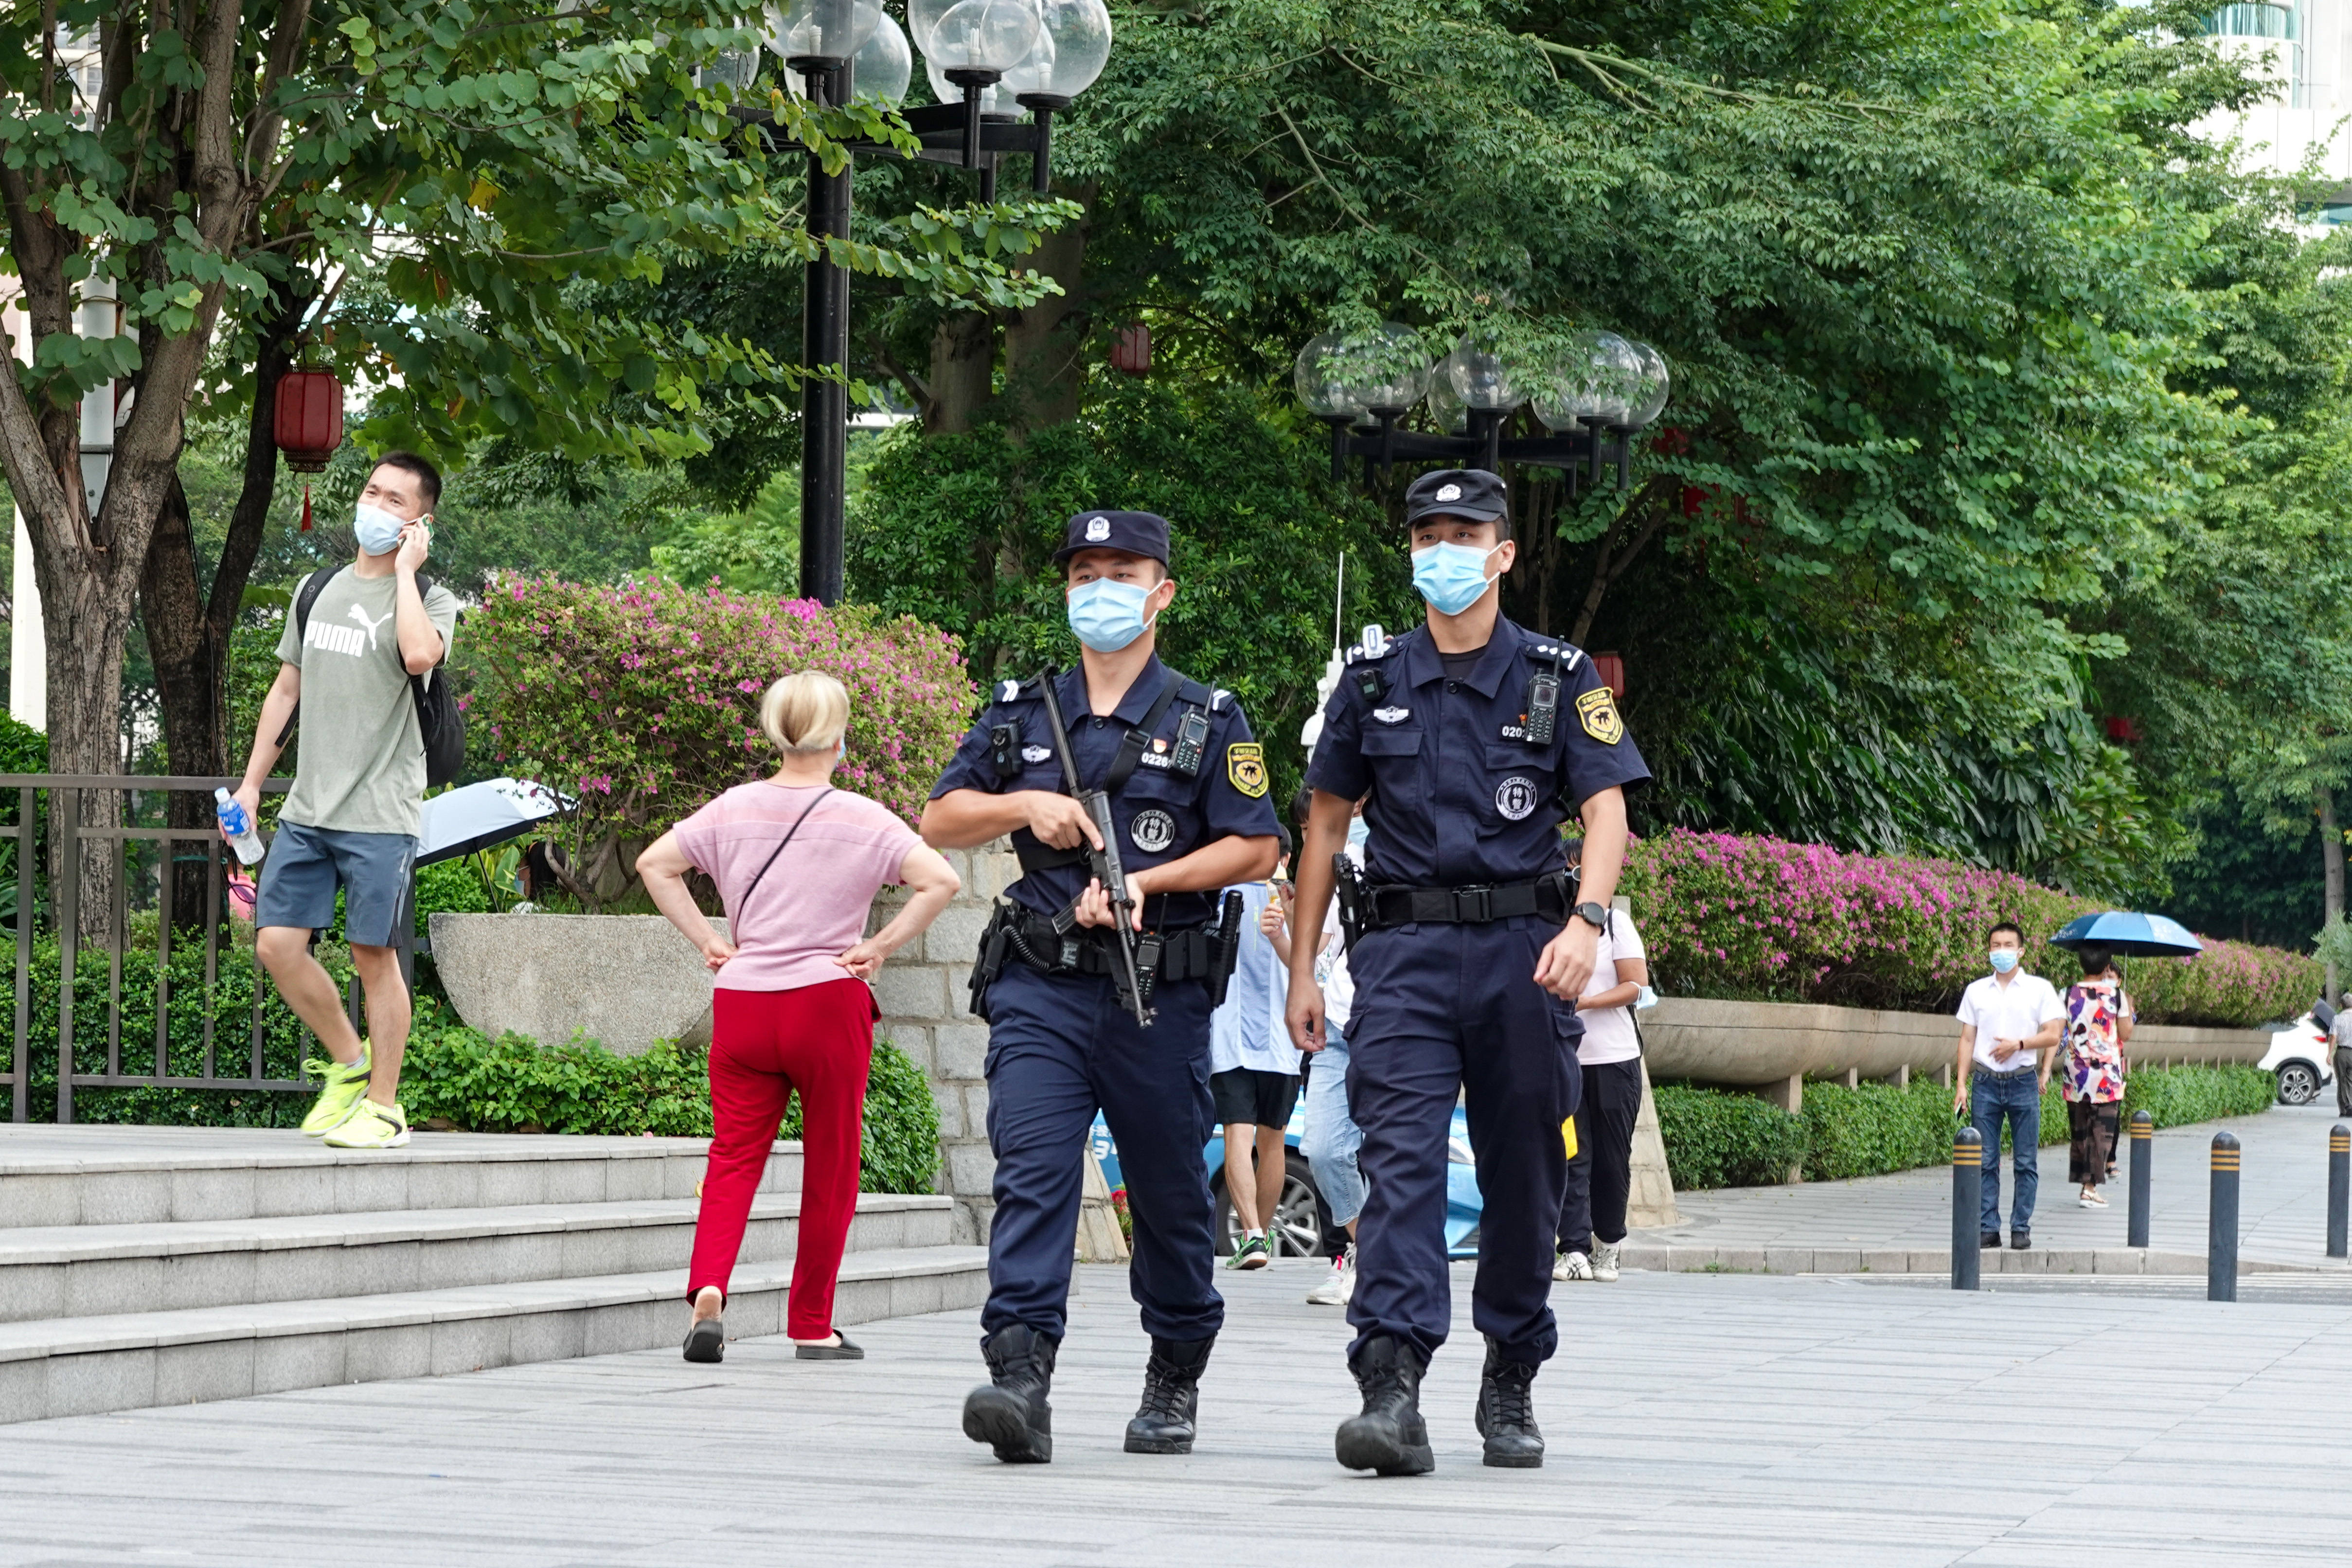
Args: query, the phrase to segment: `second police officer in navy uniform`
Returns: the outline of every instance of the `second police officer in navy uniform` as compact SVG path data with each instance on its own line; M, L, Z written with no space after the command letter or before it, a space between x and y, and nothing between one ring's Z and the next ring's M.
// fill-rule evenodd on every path
M1501 479L1482 470L1426 473L1407 490L1414 585L1427 603L1426 626L1351 652L1307 770L1313 802L1299 862L1287 1021L1302 1049L1319 1049L1324 1018L1311 968L1354 802L1367 797L1364 886L1341 889L1342 913L1357 909L1349 1095L1366 1183L1349 1357L1364 1405L1336 1434L1339 1462L1391 1475L1427 1472L1434 1461L1418 1396L1423 1374L1452 1323L1444 1218L1450 1118L1462 1093L1483 1205L1472 1316L1487 1346L1475 1420L1487 1465L1533 1468L1543 1459L1530 1384L1559 1342L1548 1300L1567 1161L1563 1127L1580 1100L1578 995L1589 977L1626 847L1623 786L1649 774L1588 657L1500 616L1498 580L1515 558ZM1571 894L1559 826L1571 814L1582 821L1581 889Z
M992 1381L967 1397L963 1430L1008 1463L1051 1460L1049 1385L1065 1324L1086 1139L1098 1108L1118 1147L1134 1227L1130 1289L1151 1342L1142 1407L1127 1430L1128 1452L1185 1453L1192 1448L1197 1384L1224 1313L1213 1282L1214 1215L1202 1151L1213 1132L1209 1079L1211 983L1231 966L1211 924L1222 888L1266 877L1276 861L1277 829L1263 754L1234 700L1170 671L1156 657L1153 624L1172 598L1167 522L1147 512L1088 511L1072 518L1056 561L1066 567L1066 612L1083 662L1055 683L1082 787L1103 790L1145 933L1153 1023L1140 1027L1118 998L1110 910L1085 856L1101 842L1093 821L1068 793L1039 682L1003 681L934 789L920 830L934 847L970 847L1010 834L1024 870L989 928L975 973L975 995L990 1024L988 1131L996 1161L982 1350Z

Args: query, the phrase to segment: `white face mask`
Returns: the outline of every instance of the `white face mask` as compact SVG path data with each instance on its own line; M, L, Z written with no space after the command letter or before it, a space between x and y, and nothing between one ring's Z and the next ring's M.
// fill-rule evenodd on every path
M354 527L360 549L368 555L383 555L397 548L406 520L362 500L355 506Z

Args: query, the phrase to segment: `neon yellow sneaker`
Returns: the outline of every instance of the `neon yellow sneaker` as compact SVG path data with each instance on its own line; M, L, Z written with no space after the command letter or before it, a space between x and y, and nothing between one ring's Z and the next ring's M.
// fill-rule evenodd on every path
M331 1059L309 1058L304 1063L305 1073L324 1082L320 1094L300 1125L304 1135L320 1137L345 1121L367 1087L371 1070L370 1054L364 1051L356 1064L346 1067Z
M325 1135L323 1142L330 1147L351 1149L383 1149L404 1146L411 1136L401 1108L397 1105L387 1106L362 1097L347 1119Z

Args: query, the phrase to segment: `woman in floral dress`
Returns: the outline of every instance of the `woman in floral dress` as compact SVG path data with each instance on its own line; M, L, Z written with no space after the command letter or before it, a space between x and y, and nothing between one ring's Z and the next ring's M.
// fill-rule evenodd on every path
M2078 953L2084 977L2067 990L2062 1094L2067 1107L2071 1131L2070 1178L2079 1184L2079 1205L2088 1208L2108 1207L2097 1188L2109 1171L2116 1143L2126 1068L2123 1047L2132 1035L2136 1017L2111 955L2105 951L2086 949Z

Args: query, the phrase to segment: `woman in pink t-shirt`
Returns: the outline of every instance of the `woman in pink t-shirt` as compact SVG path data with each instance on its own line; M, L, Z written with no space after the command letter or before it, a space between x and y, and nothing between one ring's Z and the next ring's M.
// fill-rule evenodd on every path
M698 948L717 976L709 1064L714 1125L687 1287L694 1315L684 1347L688 1361L719 1362L724 1353L721 1310L754 1194L792 1092L801 1093L804 1160L797 1246L785 1327L803 1360L850 1360L863 1356L831 1321L836 1276L857 1196L862 1112L877 1011L868 983L886 958L927 928L961 888L952 868L887 808L828 784L843 752L849 699L833 677L803 671L780 679L762 698L761 724L784 758L773 778L731 788L650 845L636 863L656 905ZM718 936L683 881L689 868L710 876L730 917L730 940ZM871 900L885 883L906 883L914 896L878 933L863 936Z

